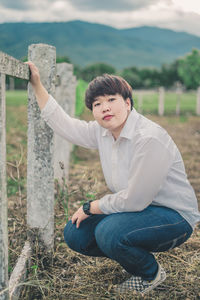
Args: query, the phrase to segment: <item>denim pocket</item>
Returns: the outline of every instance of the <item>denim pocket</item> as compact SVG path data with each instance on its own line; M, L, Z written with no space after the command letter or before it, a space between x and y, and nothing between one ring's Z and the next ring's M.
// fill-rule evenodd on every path
M160 252L169 250L174 248L182 244L183 243L189 238L190 234L188 236L188 233L185 233L176 238L172 240L166 241L168 242L160 243L158 246L155 250L156 252Z

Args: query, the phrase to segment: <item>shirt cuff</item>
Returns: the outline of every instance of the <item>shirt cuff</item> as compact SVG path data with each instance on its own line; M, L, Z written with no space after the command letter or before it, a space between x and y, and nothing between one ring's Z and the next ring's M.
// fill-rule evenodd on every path
M41 117L45 119L45 121L49 121L47 120L51 117L50 116L55 110L58 106L58 104L54 98L53 98L50 94L47 102L43 109L41 111Z
M99 200L99 204L98 202L99 208L104 214L109 214L117 212L111 209L113 208L107 206L110 206L108 205L109 201L109 196L110 198L109 194L107 195L106 195L100 199Z

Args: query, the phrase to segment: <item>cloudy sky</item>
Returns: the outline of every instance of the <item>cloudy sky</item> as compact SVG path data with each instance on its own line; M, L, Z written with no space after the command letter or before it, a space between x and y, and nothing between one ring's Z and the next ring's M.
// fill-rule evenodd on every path
M178 31L185 31L200 36L200 0L31 0L0 0L0 23L9 22L45 22L79 20L104 24L119 28L123 28L136 27L146 25L172 29Z

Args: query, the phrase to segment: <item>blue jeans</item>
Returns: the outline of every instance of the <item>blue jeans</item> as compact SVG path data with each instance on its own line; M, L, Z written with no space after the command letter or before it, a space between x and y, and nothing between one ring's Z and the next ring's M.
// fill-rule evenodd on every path
M128 272L136 276L140 276L145 280L153 280L157 274L158 264L154 256L151 252L162 252L173 248L183 243L189 238L192 233L192 228L186 220L176 211L165 207L151 205L142 211L138 212L128 212L116 213L108 215L93 215L84 220L80 225L79 230L70 220L66 225L64 231L64 237L67 244L71 249L85 255L92 256L106 257L116 261Z

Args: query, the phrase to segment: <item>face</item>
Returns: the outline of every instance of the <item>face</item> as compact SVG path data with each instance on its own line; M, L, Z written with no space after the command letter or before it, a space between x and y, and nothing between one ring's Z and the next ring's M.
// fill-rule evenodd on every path
M97 97L95 101L93 103L92 109L95 120L103 127L111 131L111 132L115 139L117 139L120 134L121 131L131 110L131 105L130 100L128 97L125 101L124 99L120 94L117 94L113 95L109 95L101 96Z

